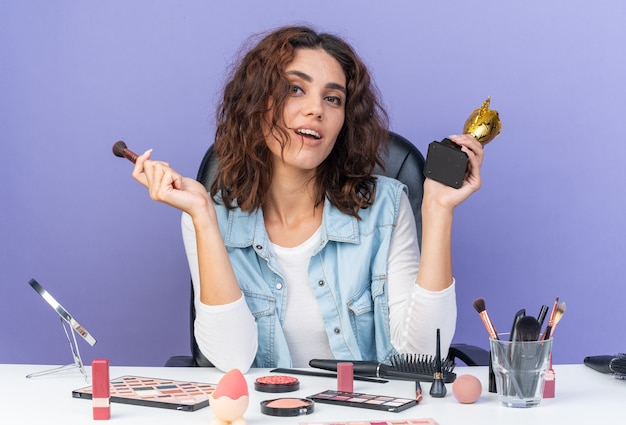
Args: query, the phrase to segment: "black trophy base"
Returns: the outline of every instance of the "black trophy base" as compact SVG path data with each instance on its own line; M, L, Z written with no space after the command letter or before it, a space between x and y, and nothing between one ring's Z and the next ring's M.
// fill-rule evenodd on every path
M465 153L461 151L460 147L445 137L441 142L435 141L429 144L427 156L424 171L425 177L435 180L446 185L457 189L462 186L467 168L468 157Z

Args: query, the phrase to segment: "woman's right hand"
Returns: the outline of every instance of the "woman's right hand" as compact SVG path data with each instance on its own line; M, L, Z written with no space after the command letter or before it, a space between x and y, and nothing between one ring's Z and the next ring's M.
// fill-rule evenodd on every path
M192 178L184 177L170 167L169 163L162 161L155 161L150 159L152 151L151 149L138 156L132 174L133 178L147 188L152 199L174 207L189 214L193 217L202 211L206 212L212 205L212 203L205 187L199 182Z

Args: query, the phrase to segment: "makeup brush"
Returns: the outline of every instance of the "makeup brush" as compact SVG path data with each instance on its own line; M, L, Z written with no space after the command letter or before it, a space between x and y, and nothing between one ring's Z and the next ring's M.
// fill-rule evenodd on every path
M553 309L548 325L543 336L543 339L548 339L553 337L555 328L565 312L565 301L557 305L558 296L555 301L555 306ZM554 398L555 394L555 373L553 368L552 355L550 352L550 362L548 371L546 372L543 398Z
M418 405L423 399L422 390L421 385L419 380L415 380L415 384L416 398L415 398Z
M495 375L493 369L492 356L492 352L490 349L489 353L488 374L488 391L491 393L497 393L496 380Z
M435 364L435 360L430 356L418 354L401 354L390 357L390 364L374 361L350 360L324 359L313 359L309 361L309 366L320 369L333 371L337 371L337 363L342 362L349 361L353 363L355 375L387 379L408 380L426 382L432 382L434 374L436 370ZM445 383L452 383L456 378L456 374L452 372L455 366L451 360L446 360L442 362L442 369L443 379Z
M473 306L479 314L486 328L490 338L495 339L499 339L496 331L488 315L486 310L486 306L485 302L483 298L478 298L473 302ZM488 375L489 383L489 392L496 393L496 384L495 375L493 371L492 358L492 353L490 350L489 355Z
M563 316L565 312L566 308L565 302L562 302L555 308L553 314L552 314L544 335L544 339L548 339L554 335L554 331L556 326Z
M549 308L547 305L542 305L539 313L537 317L537 320L540 325L541 326L542 326Z
M525 342L526 341L538 341L541 331L541 327L538 321L535 317L531 316L526 316L519 319L516 325L516 336L515 341Z
M550 332L551 332L551 328L553 324L554 316L555 316L557 307L558 307L559 298L558 295L555 299L550 315L548 320L548 324L544 333L542 337L542 339L546 339L546 335Z
M479 314L488 332L491 339L499 339L495 328L492 323L486 310L486 304L484 298L477 298L473 303L474 308Z
M442 398L446 396L447 390L445 385L443 381L443 376L441 359L440 336L440 330L441 329L437 328L436 335L436 346L435 371L433 375L433 381L429 392L431 396L437 398Z
M517 324L521 318L525 317L525 309L521 309L515 314L514 319L509 337L509 341L513 341L516 340Z
M511 379L517 381L522 394L534 394L537 385L537 381L523 371L532 370L537 367L537 361L542 358L540 355L543 343L537 343L541 333L541 327L537 319L532 316L525 316L519 320L516 326L516 338L514 343L510 345L511 350L509 354L513 368L511 372Z
M556 312L554 316L553 324L550 332L549 337L553 337L557 324L559 323L563 316L566 310L566 306L565 302L563 302L558 305Z
M117 141L113 146L112 150L114 155L118 157L126 158L131 162L135 163L138 156L137 154L128 149L126 144L122 141Z

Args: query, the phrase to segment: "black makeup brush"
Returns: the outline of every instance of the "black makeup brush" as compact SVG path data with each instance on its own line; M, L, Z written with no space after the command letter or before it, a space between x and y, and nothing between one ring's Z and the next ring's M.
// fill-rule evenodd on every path
M537 320L542 327L543 325L543 323L547 314L549 307L546 305L542 305L542 306L539 313L537 317Z
M517 329L516 329L518 321L522 318L525 317L525 309L521 309L515 314L514 319L509 337L509 341L513 341L516 340L516 333Z
M431 396L437 398L442 398L446 396L447 390L443 380L443 376L441 358L440 335L440 329L438 328L436 332L436 352L435 365L436 369L433 375L433 381L429 392Z
M541 327L538 321L535 317L531 316L524 316L517 321L515 333L515 337L514 341L518 341L522 342L527 341L538 341L541 331Z
M504 358L506 362L510 362L513 367L509 367L511 370L511 383L515 388L518 395L532 393L534 382L528 379L525 374L519 374L515 372L535 367L535 362L537 358L536 348L533 346L511 344L508 348ZM522 342L536 342L541 334L541 326L535 317L525 315L525 309L521 309L515 314L513 324L509 340L515 343ZM490 382L490 392L495 392L491 390L491 379Z
M138 156L137 154L128 149L126 144L122 141L117 141L113 146L112 150L114 155L118 157L126 158L131 162L135 163Z
M489 351L488 375L488 391L491 393L497 393L497 390L495 376L493 369L492 358L492 353L493 352Z

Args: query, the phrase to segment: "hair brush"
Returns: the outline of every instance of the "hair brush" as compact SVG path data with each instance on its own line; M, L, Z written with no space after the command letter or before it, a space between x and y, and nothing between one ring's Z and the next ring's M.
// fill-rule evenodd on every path
M616 356L610 355L606 355L588 356L584 358L584 364L589 367L601 373L613 374L618 379L626 380L626 353L621 353Z
M436 362L433 356L418 354L400 354L390 357L390 364L372 361L322 359L313 359L308 363L312 367L327 370L336 371L338 362L351 362L354 366L354 374L356 375L399 380L408 380L426 382L433 382L434 376L437 371L437 367ZM453 371L455 364L450 360L441 360L441 367L444 383L450 383L455 381L456 375Z

